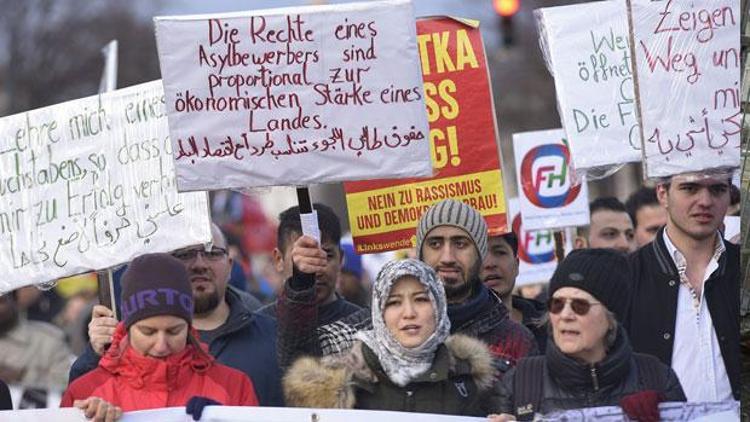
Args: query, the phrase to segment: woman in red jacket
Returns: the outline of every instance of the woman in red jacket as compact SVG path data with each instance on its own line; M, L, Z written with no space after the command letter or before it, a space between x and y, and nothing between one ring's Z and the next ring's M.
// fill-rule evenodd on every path
M121 308L123 321L116 328L112 344L102 358L97 369L75 380L64 393L60 407L76 406L84 410L87 417L103 421L117 420L123 412L165 407L184 406L191 397L202 397L224 405L253 406L258 404L252 383L244 373L215 362L205 347L196 340L198 336L192 327L193 301L191 283L183 264L168 254L152 254L139 257L132 261L122 279L123 286ZM205 283L199 279L196 284Z

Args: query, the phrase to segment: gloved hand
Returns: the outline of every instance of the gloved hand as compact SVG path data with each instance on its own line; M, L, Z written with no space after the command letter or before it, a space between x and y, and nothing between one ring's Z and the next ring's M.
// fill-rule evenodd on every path
M203 411L206 406L221 405L221 403L209 398L201 396L192 396L188 401L186 405L186 413L192 416L194 421L198 421L201 419Z
M620 401L620 405L629 418L641 422L658 422L660 419L658 404L666 399L664 394L653 390L646 390L623 397Z

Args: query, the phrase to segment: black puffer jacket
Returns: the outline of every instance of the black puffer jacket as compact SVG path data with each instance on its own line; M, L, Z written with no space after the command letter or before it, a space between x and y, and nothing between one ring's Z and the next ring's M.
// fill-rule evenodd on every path
M500 384L501 408L502 412L512 414L519 418L535 413L545 414L555 411L590 407L609 406L618 406L621 399L626 396L643 390L654 390L665 393L666 401L686 401L685 396L676 374L671 368L659 362L655 357L634 353L624 330L619 327L616 342L608 353L604 361L593 365L583 363L562 353L550 338L544 356L530 358L541 360L542 380L541 396L538 401L534 400L529 401L515 397L518 391L529 390L534 383L540 382L538 376L534 376L532 371L525 371L519 375L517 367L507 373ZM653 385L656 379L659 385ZM653 371L646 375L645 371Z

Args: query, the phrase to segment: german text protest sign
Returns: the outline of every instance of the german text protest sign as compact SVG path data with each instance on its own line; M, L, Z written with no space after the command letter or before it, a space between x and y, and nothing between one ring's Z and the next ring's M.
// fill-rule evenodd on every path
M26 285L43 282L82 272L119 265L145 252L166 252L177 248L211 240L206 193L177 194L172 154L164 108L164 96L160 80L149 83L7 117L0 119L0 267L5 271L0 283L0 291L7 291Z
M570 165L571 159L565 132L561 129L548 130L513 134L513 141L520 206L520 210L526 230L551 229L585 225L589 224L588 190L585 181L577 185L573 184Z
M417 21L418 43L421 60L428 119L430 123L429 135L433 165L438 172L432 179L412 180L377 180L345 183L349 219L356 250L359 254L378 252L412 247L415 243L415 228L422 213L434 203L446 198L461 200L479 210L486 219L491 234L501 234L507 231L506 211L499 151L497 144L494 108L483 46L479 30L474 23L446 18L432 18Z
M555 254L555 246L554 231L549 229L535 230L527 230L520 211L519 198L511 198L508 202L509 214L513 232L518 236L518 243L519 274L516 279L516 286L520 286L543 282L548 282L557 266L557 260ZM572 236L566 234L564 247L566 251L572 250Z
M549 66L554 77L560 115L569 140L575 167L581 169L639 161L641 144L634 97L632 67L628 39L627 12L625 4L616 0L540 9L536 12Z
M156 18L156 36L167 101L166 105L173 144L178 186L181 191L280 185L302 185L384 177L431 176L428 133L412 5L406 0L391 0L382 2L263 10L229 14Z
M719 167L738 167L741 125L740 100L740 44L739 33L740 15L739 0L654 1L646 0L628 0L631 17L637 82L637 97L639 101L643 140L644 165L647 177L655 178Z

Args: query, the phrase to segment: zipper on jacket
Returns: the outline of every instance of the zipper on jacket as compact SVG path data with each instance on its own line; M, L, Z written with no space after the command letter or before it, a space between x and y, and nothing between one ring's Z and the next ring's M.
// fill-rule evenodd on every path
M592 365L590 370L591 374L594 391L598 391L599 389L599 384L598 377L595 366Z

